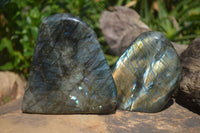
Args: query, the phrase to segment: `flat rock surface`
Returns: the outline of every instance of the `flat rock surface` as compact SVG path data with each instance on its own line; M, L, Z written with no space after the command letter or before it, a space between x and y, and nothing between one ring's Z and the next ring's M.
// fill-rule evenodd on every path
M21 112L21 99L9 103L1 107L0 108L0 129L1 133L45 133L43 132L53 133L58 132L56 133L66 132L71 133L82 132L86 133L91 132L91 133L98 132L107 133L111 132L115 133L138 132L147 133L151 132L158 133L156 132L169 133L175 132L179 133L183 132L188 133L198 133L200 130L200 116L186 109L174 102L171 106L164 110L158 113L142 113L132 112L117 110L116 113L108 115L78 115L80 114L74 115L51 115L29 114L25 114Z

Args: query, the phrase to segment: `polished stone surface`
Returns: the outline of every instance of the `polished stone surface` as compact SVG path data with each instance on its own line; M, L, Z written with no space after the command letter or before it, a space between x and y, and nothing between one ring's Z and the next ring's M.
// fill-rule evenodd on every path
M111 72L94 32L89 26L78 18L68 14L58 14L45 18L42 22L39 33L37 43L35 47L34 55L28 81L23 100L22 111L26 113L41 113L52 114L75 113L110 113L115 111L117 99L116 96L117 92Z
M157 112L161 110L166 104L170 98L172 94L176 88L181 78L181 69L180 62L178 58L177 54L170 42L164 34L159 32L145 32L140 35L125 52L118 60L113 70L113 78L114 78L118 93L118 108L124 110L144 112Z

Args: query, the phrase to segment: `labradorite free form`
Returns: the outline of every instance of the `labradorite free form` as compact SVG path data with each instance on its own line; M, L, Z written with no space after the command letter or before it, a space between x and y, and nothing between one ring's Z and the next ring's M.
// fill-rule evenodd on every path
M37 42L35 49L31 68L22 105L22 111L28 113L43 113L52 114L75 113L110 113L115 110L117 102L116 96L117 92L111 72L94 32L89 26L78 18L68 14L57 14L52 16L51 16L44 19L41 24Z
M114 78L118 93L118 107L124 110L144 112L157 112L161 110L166 104L170 98L172 94L176 88L181 78L181 66L176 52L170 42L165 35L159 32L152 31L150 32L146 32L140 35L130 46L118 60L113 70L113 78Z

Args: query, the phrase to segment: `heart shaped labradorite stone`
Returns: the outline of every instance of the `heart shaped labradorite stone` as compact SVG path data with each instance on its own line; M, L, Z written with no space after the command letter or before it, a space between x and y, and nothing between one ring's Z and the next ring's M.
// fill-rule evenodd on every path
M114 78L118 93L118 108L125 110L133 111L146 112L157 112L163 109L166 104L177 86L181 78L181 66L176 52L172 45L165 35L159 32L154 32L146 32L140 35L131 45L118 60L113 70L113 78Z
M34 54L31 68L27 85L26 87L22 105L22 111L26 113L60 114L67 113L110 113L116 110L117 98L117 92L111 72L94 32L89 26L78 18L68 14L57 14L46 18L42 21Z

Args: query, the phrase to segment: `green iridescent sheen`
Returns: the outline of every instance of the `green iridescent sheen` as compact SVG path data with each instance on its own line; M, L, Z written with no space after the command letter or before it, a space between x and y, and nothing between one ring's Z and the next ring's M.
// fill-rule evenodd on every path
M39 33L37 43L35 47L34 55L28 81L23 100L22 111L26 113L60 114L67 113L110 113L115 111L117 99L117 92L111 72L94 32L89 26L78 18L68 14L58 14L45 18L42 22Z

